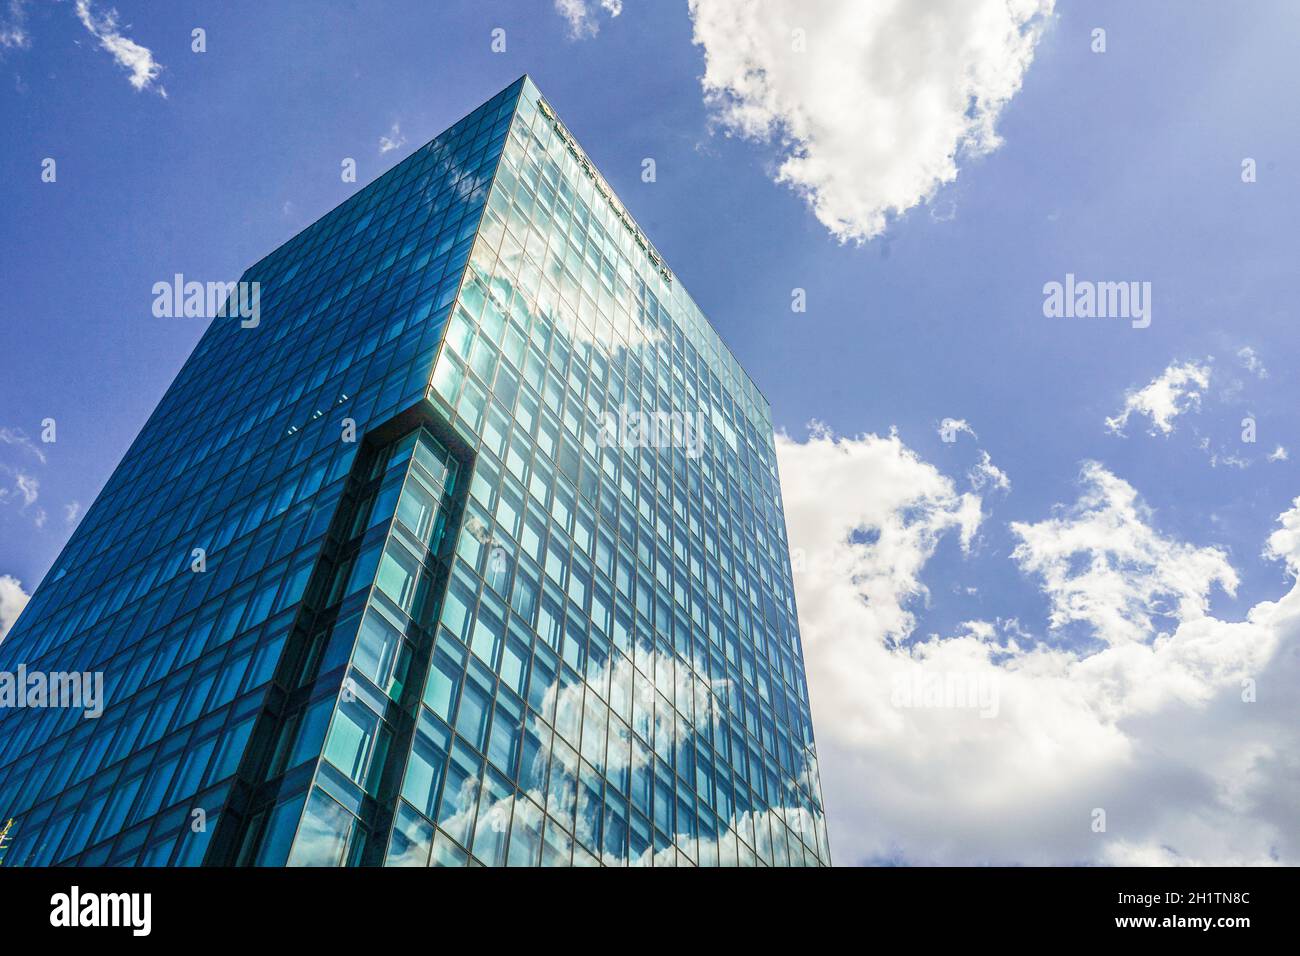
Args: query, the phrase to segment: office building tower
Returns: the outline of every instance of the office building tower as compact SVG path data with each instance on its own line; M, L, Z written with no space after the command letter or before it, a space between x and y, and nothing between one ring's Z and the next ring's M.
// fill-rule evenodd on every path
M258 309L215 318L0 648L0 672L103 674L102 715L54 707L0 708L0 821L12 819L4 865L821 865L829 856L768 404L532 82L523 77L246 271L233 299Z

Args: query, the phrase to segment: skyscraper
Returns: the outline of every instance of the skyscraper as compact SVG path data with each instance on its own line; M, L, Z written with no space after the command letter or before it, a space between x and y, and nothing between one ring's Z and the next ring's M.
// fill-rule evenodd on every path
M0 648L0 673L103 672L103 715L67 708L0 708L0 821L13 819L5 865L283 865L818 865L829 858L768 404L528 77L523 77L251 268L240 281L257 290L257 317L216 317Z

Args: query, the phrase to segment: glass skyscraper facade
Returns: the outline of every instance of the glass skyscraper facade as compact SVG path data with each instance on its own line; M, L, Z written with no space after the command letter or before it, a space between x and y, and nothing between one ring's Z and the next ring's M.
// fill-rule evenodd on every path
M5 865L824 865L829 857L768 404L530 80L523 77L244 273L260 287L260 322L215 319L0 648L0 672L103 672L104 714L88 720L80 710L0 708L0 823L13 818Z

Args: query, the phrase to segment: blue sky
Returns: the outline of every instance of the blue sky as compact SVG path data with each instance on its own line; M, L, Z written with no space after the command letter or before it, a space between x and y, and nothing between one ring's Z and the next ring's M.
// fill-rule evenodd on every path
M1278 793L1296 795L1294 711L1270 711L1263 676L1295 671L1296 638L1279 618L1243 637L1238 623L1293 601L1291 539L1270 539L1300 490L1294 289L1300 133L1293 116L1300 12L1288 3L1101 3L1026 2L1013 40L1000 35L998 3L936 4L928 22L915 5L773 4L760 16L740 0L519 3L313 3L310 17L294 4L115 3L61 2L0 5L0 237L5 295L0 301L0 572L32 591L198 339L202 320L153 318L151 285L174 275L229 280L350 194L338 163L353 156L363 185L523 72L531 74L769 399L778 430L799 596L833 845L839 862L1296 861L1295 805L1277 807ZM820 677L872 662L917 665L930 636L967 669L1004 676L1010 717L971 726L966 714L882 714L862 701L881 688ZM1151 282L1151 323L1044 317L1043 286L1070 273L1084 280ZM1014 794L1021 769L1002 755L1036 747L1085 755ZM1230 731L1235 742L1197 757L1179 754L1196 719ZM1118 811L1108 842L1090 838L1087 814L1107 798ZM1220 713L1242 680L1261 677L1257 710ZM806 29L809 64L786 57L796 29ZM1097 688L1063 704L1055 678ZM945 417L970 423L950 444L938 432ZM791 182L775 182L792 153L807 161ZM973 97L969 112L941 106L952 90ZM962 755L990 748L982 770L962 769ZM893 783L869 801L856 794L886 774ZM741 82L753 65L769 67L757 90ZM947 133L976 115L992 131ZM42 419L57 420L57 442L39 442ZM191 53L192 28L206 29L207 53ZM57 160L57 182L41 182L43 158ZM1161 634L1189 652L1161 658ZM793 289L806 290L807 311L791 311ZM505 29L506 52L492 52L492 29ZM1242 442L1244 417L1255 420L1257 442ZM643 159L655 159L656 181L641 181ZM1245 158L1255 160L1256 182L1241 181Z

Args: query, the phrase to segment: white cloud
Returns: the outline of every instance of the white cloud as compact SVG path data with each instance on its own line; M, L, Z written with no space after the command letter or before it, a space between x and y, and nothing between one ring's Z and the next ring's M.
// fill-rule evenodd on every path
M988 451L981 451L981 461L974 466L968 473L968 479L974 491L981 491L987 487L994 490L1010 491L1011 487L1009 476L1002 470L993 464Z
M571 38L578 39L597 36L599 29L599 11L602 10L612 18L621 15L624 0L600 0L599 4L591 0L554 0L554 6L557 12L568 21Z
M1121 435L1131 415L1147 415L1151 421L1151 433L1171 434L1174 430L1174 419L1191 409L1199 409L1202 395L1209 385L1210 365L1190 361L1182 364L1173 363L1145 387L1128 393L1120 413L1105 420L1106 426L1113 433Z
M937 222L951 222L957 217L957 206L955 202L948 201L943 203L932 203L930 207L930 217Z
M1266 460L1271 462L1280 461L1287 461L1289 458L1289 454L1286 448L1282 445L1278 445L1273 452L1268 455Z
M939 435L945 441L951 441L955 440L956 435L963 432L978 440L978 436L969 422L963 419L943 418L937 430Z
M28 515L38 529L45 527L47 515L43 508L35 506L40 496L40 480L27 469L31 459L42 465L46 464L46 457L41 448L19 429L0 427L0 450L10 448L18 450L17 461L11 464L0 460L0 505L14 504L20 512Z
M856 581L859 592L852 601L855 619L860 610L871 631L887 642L907 636L915 625L908 603L929 593L920 580L920 571L946 533L955 531L968 544L980 522L980 497L957 492L955 484L905 446L896 435L837 439L825 426L815 425L807 443L796 443L782 433L776 438L783 478L783 496L788 522L803 533L790 541L802 557L799 602L820 606L834 603L841 580ZM863 494L863 475L870 475L871 494ZM830 639L841 640L848 636L842 633Z
M25 30L26 13L23 0L9 0L7 6L8 14L0 17L0 48L26 48L30 46L30 36Z
M934 197L939 187L956 179L960 160L992 151L1002 143L995 126L1003 110L1019 90L1055 0L947 0L916 4L827 0L812 6L804 0L690 0L695 42L705 49L704 97L725 129L755 140L779 140L784 156L774 177L803 195L820 221L841 241L869 239L882 234L891 219Z
M824 0L812 7L803 0L689 0L694 42L705 50L705 72L702 82L705 98L721 128L753 140L778 141L783 155L774 177L804 197L819 220L841 241L865 241L883 233L890 220L933 198L941 186L957 179L960 161L992 152L1003 143L995 127L1004 108L1019 91L1056 0L940 0L922 5L895 2L865 5L858 0ZM555 10L566 19L573 39L598 35L601 10L616 18L623 0L554 0ZM957 211L951 201L931 210L935 221L951 221Z
M29 506L35 503L39 494L39 481L32 476L22 473L17 473L14 477L15 487L25 506Z
M23 589L20 581L11 575L0 575L0 642L4 639L28 601L30 597Z
M1217 453L1210 453L1210 466L1215 469L1221 465L1242 470L1248 468L1252 463L1250 459L1243 458L1237 455L1229 453L1221 455Z
M399 123L394 122L391 128L390 135L386 136L381 136L379 142L379 153L384 154L393 150L397 149L406 144L407 140L401 132Z
M1241 364L1250 372L1254 374L1260 379L1268 378L1268 372L1258 355L1252 347L1246 346L1238 350L1237 357Z
M1300 576L1300 497L1292 500L1292 508L1278 517L1280 528L1272 532L1265 545L1264 556L1269 559L1283 561L1292 575Z
M35 503L39 496L39 480L28 473L0 464L0 476L8 476L11 480L11 484L8 488L0 484L0 505L9 501L16 501L20 509L26 509Z
M102 15L97 15L92 8L90 0L76 0L76 14L87 30L99 41L101 48L110 53L116 62L130 73L128 80L137 91L147 89L160 77L163 67L154 58L152 52L147 48L124 36L119 32L117 11L111 8ZM157 89L160 95L166 98L166 91L160 84Z
M28 455L35 458L42 464L46 463L45 453L20 429L5 427L0 427L0 445L6 445L17 448Z
M75 500L64 505L64 511L65 523L70 526L75 525L80 515L81 506L79 502Z
M1083 465L1079 501L1056 516L1037 523L1012 522L1009 529L1020 540L1012 555L1023 571L1043 578L1043 591L1051 601L1051 623L1054 628L1078 621L1087 623L1098 638L1110 645L1142 640L1153 632L1153 617L1170 616L1186 622L1204 616L1209 592L1216 583L1232 595L1239 581L1224 552L1218 548L1193 546L1164 537L1151 527L1151 514L1130 484L1115 476L1095 461Z
M1082 646L1034 638L1016 618L968 622L950 637L918 640L913 615L916 599L926 593L921 576L942 535L963 528L952 482L893 438L836 439L822 428L801 444L781 435L777 445L792 546L822 559L796 565L796 586L831 839L838 864L898 859L918 863L1300 863L1294 796L1300 789L1294 755L1300 747L1300 703L1291 691L1300 676L1300 588L1252 608L1242 622L1219 621L1205 611L1211 588L1235 586L1236 575L1219 550L1180 542L1160 532L1133 488L1098 465L1084 468L1079 499L1044 522L1024 524L1019 562L1055 608L1088 626L1099 641ZM997 717L984 719L971 709L894 706L891 690L899 676L919 669L934 675L965 675L997 690ZM1300 573L1300 498L1269 542L1269 553ZM1107 833L1091 831L1093 809L1107 811ZM1242 680L1256 681L1258 702L1242 702ZM1169 623L1160 633L1142 621L1158 617Z

